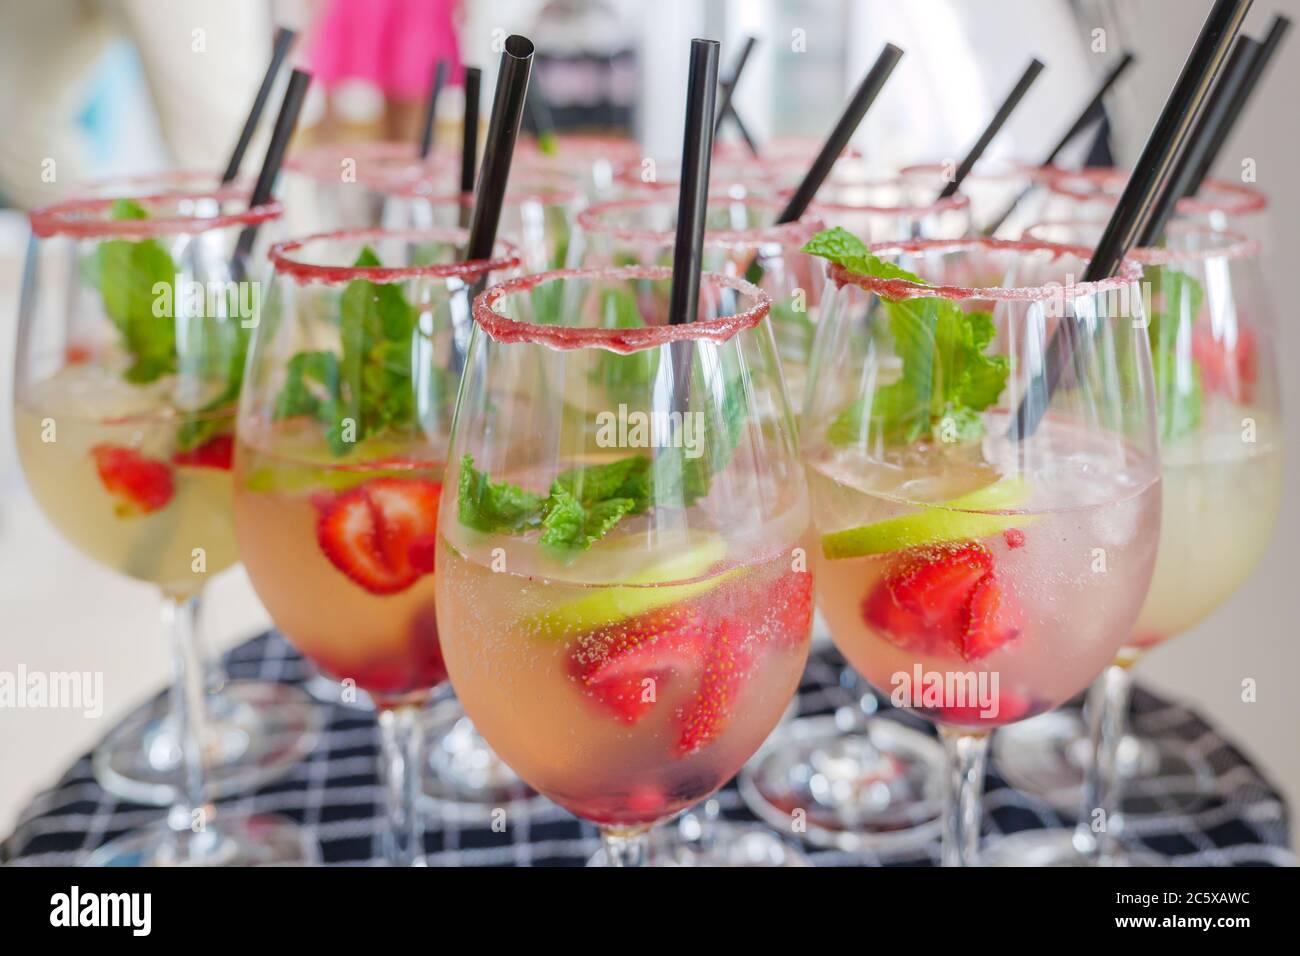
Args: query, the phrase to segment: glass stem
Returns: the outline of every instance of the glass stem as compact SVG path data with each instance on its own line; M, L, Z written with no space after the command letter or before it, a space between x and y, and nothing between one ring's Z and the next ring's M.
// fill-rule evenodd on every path
M605 852L607 865L613 867L639 867L648 866L648 827L630 827L604 826L599 829Z
M976 866L982 818L982 793L989 739L989 733L978 733L942 726L939 731L948 757L948 768L942 841L942 866Z
M220 655L213 655L205 640L202 617L203 612L202 591L199 591L193 598L195 606L192 641L198 658L204 669L207 691L210 696L220 693L229 679Z
M1119 748L1125 734L1133 682L1128 668L1111 664L1090 687L1087 703L1087 714L1092 758L1085 767L1080 815L1075 834L1076 848L1094 863L1103 863L1116 847L1116 833L1120 825L1119 811L1123 778L1118 770Z
M169 813L168 823L178 836L177 845L183 856L193 857L202 853L210 841L196 838L205 834L212 819L212 809L205 800L206 765L205 734L206 679L203 660L195 641L198 598L193 596L182 598L164 595L162 619L172 644L173 678L170 694L170 705L181 756L180 771L176 800Z
M423 859L423 819L418 806L421 789L421 769L424 749L422 709L419 705L407 704L380 709L378 717L381 739L380 772L385 791L387 824L384 834L383 856L394 866L417 866Z

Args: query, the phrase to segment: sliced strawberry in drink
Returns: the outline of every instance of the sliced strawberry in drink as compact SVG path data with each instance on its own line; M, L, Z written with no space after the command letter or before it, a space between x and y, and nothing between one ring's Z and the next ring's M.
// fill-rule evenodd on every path
M1258 374L1258 345L1254 330L1244 327L1238 328L1234 343L1230 345L1222 338L1216 338L1212 326L1206 323L1198 323L1192 335L1192 355L1199 367L1201 384L1208 391L1225 395L1234 401L1245 404L1253 400Z
M1018 614L1014 606L1005 596L1001 585L993 572L989 572L977 582L971 592L965 615L965 623L955 642L958 651L965 661L975 661L983 658L1019 635L1021 627Z
M172 463L182 466L204 467L228 470L232 468L234 446L232 434L217 435L205 443L189 451L176 453L172 457Z
M730 720L739 691L747 679L753 659L753 650L746 640L749 632L740 622L727 617L713 626L703 673L698 689L682 715L682 729L677 745L678 755L687 756L711 744Z
M901 647L933 652L945 642L957 646L965 626L968 602L974 586L992 569L992 554L981 545L970 542L952 546L926 547L908 550L881 579L863 602L862 612L865 622L887 639Z
M427 571L425 539L435 534L441 486L433 482L388 478L378 478L353 488L323 506L317 524L318 545L333 564L356 584L375 594L393 594L407 589ZM411 552L414 545L416 553L414 562Z
M570 672L585 688L589 697L624 723L635 724L651 710L670 681L690 680L704 669L709 631L704 616L692 606L677 605L609 624L580 635L573 642L569 660Z
M1029 715L1032 705L1029 699L1013 692L1004 691L997 694L995 705L968 704L960 706L942 707L932 711L936 718L947 723L971 726L1003 725L1018 721Z
M105 489L118 500L117 513L123 516L148 514L165 506L171 499L174 493L173 475L168 463L144 456L135 450L127 447L110 445L98 445L91 449L99 478Z

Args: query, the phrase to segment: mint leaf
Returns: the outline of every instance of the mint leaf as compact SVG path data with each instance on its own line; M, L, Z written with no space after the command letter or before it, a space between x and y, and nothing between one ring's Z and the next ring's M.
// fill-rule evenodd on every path
M966 312L956 303L940 297L913 297L898 299L880 298L895 352L903 364L899 379L877 388L870 399L860 399L842 411L828 426L827 442L839 445L862 441L877 433L891 444L908 444L925 439L964 441L978 439L984 431L978 413L998 401L1010 371L1009 358L984 354L997 333L991 314L984 312ZM804 251L827 259L856 274L923 284L917 276L870 254L863 243L847 231L839 228L820 232L805 245Z
M503 482L492 483L487 475L473 468L473 456L466 455L462 458L459 480L458 518L463 525L487 533L499 532L516 533L536 526L541 522L542 497L515 485Z
M553 498L558 490L573 497L584 506L615 498L632 500L636 512L644 511L649 504L651 487L649 479L651 460L643 455L633 455L612 462L575 468L561 473L553 482L551 493Z
M1152 360L1160 439L1167 443L1195 430L1201 422L1203 392L1199 365L1191 355L1179 356L1179 330L1189 329L1199 313L1204 297L1204 290L1200 282L1188 274L1166 267L1154 269L1152 312L1148 324L1148 336ZM1180 370L1190 370L1190 374L1180 374Z
M585 550L602 537L623 517L634 510L636 502L627 498L611 498L594 502L588 507L563 486L557 483L552 489L545 506L545 516L542 521L543 531L539 540L542 545L560 551Z
M887 262L869 253L866 245L854 235L841 227L837 227L815 234L800 251L826 259L854 273L888 279L900 279L920 284L926 284L920 278L896 265Z
M132 384L149 384L176 368L176 334L174 314L154 315L156 285L174 286L177 268L166 248L156 239L139 240L105 240L96 248L96 273L105 311L121 333L123 349L133 358L125 376ZM111 205L110 216L115 220L140 220L148 218L148 213L139 203L121 198Z

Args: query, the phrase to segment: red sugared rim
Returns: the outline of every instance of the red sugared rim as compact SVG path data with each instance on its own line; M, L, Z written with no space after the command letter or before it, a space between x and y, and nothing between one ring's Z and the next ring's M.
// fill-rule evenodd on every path
M627 354L681 340L704 340L724 342L739 332L756 327L768 313L772 301L768 295L744 280L707 272L702 273L701 281L733 289L755 301L755 305L744 312L686 324L617 329L583 328L535 324L508 318L492 308L504 296L530 291L545 282L569 279L603 279L618 280L641 279L662 280L672 278L670 267L621 267L604 269L565 269L514 278L487 289L474 300L473 319L493 340L502 343L531 343L562 351L599 347L620 354Z
M1182 222L1171 224L1168 231L1190 236L1206 236L1219 241L1220 245L1210 248L1186 249L1174 249L1163 247L1146 247L1130 250L1129 257L1145 266L1159 266L1216 259L1231 260L1254 257L1260 253L1261 243L1237 232L1218 229L1202 224ZM1076 220L1049 220L1036 223L1025 229L1021 238L1038 242L1052 242L1041 234L1053 228L1063 229L1104 228L1107 220Z
M983 181L1028 180L1032 183L1044 183L1049 182L1064 171L1054 166L1048 166L1017 160L995 160L986 161L974 168L968 177L968 181ZM931 162L908 165L900 169L898 174L900 178L912 177L924 175L941 178L950 166L945 163Z
M1131 259L1125 259L1120 274L1097 282L1052 283L1025 287L970 287L918 284L907 280L870 277L849 272L837 264L831 264L826 273L840 288L849 283L888 299L929 298L937 297L958 300L1040 301L1047 299L1074 298L1124 287L1140 280L1143 266ZM875 243L867 247L872 254L886 258L908 253L951 252L977 248L995 251L1050 252L1054 259L1069 255L1086 261L1093 251L1087 247L1028 240L1008 240L976 237L970 238Z
M517 249L510 243L499 239L496 245L506 253L492 259L414 266L388 267L338 266L304 262L289 254L315 242L379 239L396 239L414 242L427 241L464 245L468 240L468 232L460 229L422 229L388 230L377 228L358 228L319 233L283 241L272 246L268 255L277 276L289 276L303 283L339 284L362 278L375 283L389 283L414 278L430 278L437 279L458 278L468 281L496 271L518 268L522 260Z
M595 162L601 160L616 164L631 160L640 155L641 149L637 142L629 138L610 135L592 134L572 134L564 133L557 136L557 153L553 155L543 154L534 139L521 139L516 148L524 153L526 159L562 162L570 155Z
M628 210L656 206L676 206L676 202L660 195L612 200L589 207L578 214L576 223L584 232L627 242L639 242L672 245L675 240L675 231L615 226L603 221L603 217ZM775 244L798 247L824 228L824 223L816 216L807 214L794 222L742 230L726 229L705 231L705 244L746 249ZM772 211L774 219L783 209L785 204L776 200L754 197L731 199L719 196L709 200L709 205L728 206L739 205Z
M251 226L276 219L284 212L278 200L235 213L227 213L207 217L185 216L167 216L138 220L116 220L104 218L84 218L89 215L107 212L118 199L127 198L145 207L184 200L212 199L219 202L245 198L247 193L241 191L180 189L146 196L80 198L68 200L30 212L29 219L32 231L38 237L67 236L80 239L97 238L146 238L162 236L200 233L223 228Z
M335 184L341 182L339 163L344 158L357 159L356 182L374 189L391 190L410 181L425 178L428 173L447 161L447 153L435 148L427 158L421 159L413 142L397 141L358 141L354 142L318 144L293 154L285 160L283 169L301 174L321 184ZM400 168L394 170L389 164L401 164ZM377 171L370 164L382 164Z
M584 187L575 176L557 170L533 168L522 172L521 176L507 184L503 205L507 207L529 205L568 206L580 201L584 193ZM425 178L392 184L392 194L403 198L416 199L431 205L452 205L473 207L476 194L451 192L437 193L433 182Z
M1196 195L1180 199L1175 210L1180 215L1220 214L1230 216L1250 215L1266 211L1268 204L1267 198L1259 191L1247 186L1214 179L1206 179ZM1081 203L1098 203L1110 207L1116 204L1128 179L1128 173L1114 168L1095 168L1073 172L1061 172L1047 181L1049 191Z
M918 218L969 209L970 199L961 192L927 204L879 204L823 200L815 197L810 205L810 209L838 213L853 213ZM870 176L848 181L836 181L834 169L819 191L838 188L857 188L869 190L896 187L902 182L902 176ZM787 201L794 194L796 187L791 187L780 191L779 196Z

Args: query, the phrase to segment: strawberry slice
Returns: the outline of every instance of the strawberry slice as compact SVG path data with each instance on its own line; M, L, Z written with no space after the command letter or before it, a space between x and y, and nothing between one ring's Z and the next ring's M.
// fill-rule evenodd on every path
M172 456L172 462L177 465L184 466L213 468L230 471L232 467L234 446L232 434L222 434L195 448L185 452L178 452Z
M435 533L441 485L432 482L391 478L378 478L348 490L324 506L317 523L318 545L333 564L356 584L375 594L393 594L407 589L426 572L428 567L426 539Z
M965 621L955 643L964 661L978 661L1019 635L1021 627L1018 613L1012 604L1004 598L1002 588L993 572L989 572L974 585L965 612Z
M903 648L933 652L945 644L959 647L967 621L967 609L973 588L992 569L992 554L980 544L969 542L954 546L917 548L904 552L902 558L883 576L863 602L862 615L867 624L888 640Z
M569 662L570 673L584 686L589 697L624 723L635 724L651 710L669 681L689 679L703 670L707 648L708 632L705 618L694 607L680 605L653 611L606 625L581 635L573 641Z
M1023 719L1031 713L1032 705L1029 699L1013 692L1003 691L997 697L997 714L986 714L986 708L977 704L943 707L931 711L937 719L947 723L973 726L988 725L1004 725Z
M115 510L122 517L148 514L161 509L170 501L174 493L173 475L166 462L146 457L129 447L101 444L91 449L100 481L108 492L119 501Z
M1253 400L1258 374L1258 345L1254 330L1243 327L1238 328L1234 344L1230 345L1222 338L1216 338L1212 327L1205 323L1198 323L1192 337L1192 355L1199 366L1201 384L1208 391L1224 395L1241 404L1248 404Z
M724 618L713 627L700 686L682 716L682 728L676 747L679 756L688 756L711 744L725 727L731 717L739 691L747 679L753 659L753 648L747 643L748 629L734 619Z

